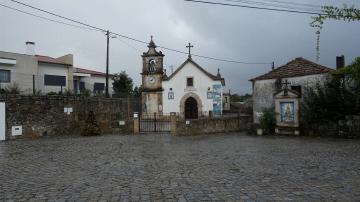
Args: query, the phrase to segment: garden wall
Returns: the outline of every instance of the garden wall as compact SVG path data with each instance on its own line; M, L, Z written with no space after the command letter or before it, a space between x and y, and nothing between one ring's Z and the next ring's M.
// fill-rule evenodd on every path
M188 120L190 121L182 120L177 119L172 121L172 133L175 135L196 135L216 133L221 133L232 132L243 131L247 130L249 126L252 122L252 118L249 114L236 117L229 117L209 118L194 120Z
M302 129L302 133L306 135L321 136L337 137L352 138L360 138L360 116L347 116L345 120L341 120L337 123L333 123L323 124L315 126L309 127L303 127Z
M17 95L11 96L0 96L0 102L5 102L6 108L6 135L7 139L11 139L15 137L16 133L21 132L22 136L34 138L49 135L75 135L80 134L86 120L90 111L93 111L102 133L131 133L133 130L133 125L131 117L138 107L138 101L134 100L117 98L100 98L93 97L89 98L70 96L25 96ZM22 126L22 133L20 128L15 128L12 126Z

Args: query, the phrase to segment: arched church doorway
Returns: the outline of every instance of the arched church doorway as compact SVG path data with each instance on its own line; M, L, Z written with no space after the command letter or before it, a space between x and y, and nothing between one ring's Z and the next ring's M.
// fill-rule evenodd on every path
M197 119L198 117L198 104L196 100L192 97L190 97L186 99L185 104L185 119Z

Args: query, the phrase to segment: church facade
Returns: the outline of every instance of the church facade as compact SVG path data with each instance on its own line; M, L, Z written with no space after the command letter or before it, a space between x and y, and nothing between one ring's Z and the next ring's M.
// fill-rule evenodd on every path
M193 60L189 50L189 56L180 67L178 67L171 75L167 76L163 66L164 53L156 51L156 46L152 39L151 40L148 46L149 50L142 55L143 60L142 83L143 90L142 93L142 114L153 115L154 113L163 115L176 114L185 119L196 119L202 116L216 116L222 114L223 103L223 91L225 84L225 80L221 76L219 70L216 76L208 72Z

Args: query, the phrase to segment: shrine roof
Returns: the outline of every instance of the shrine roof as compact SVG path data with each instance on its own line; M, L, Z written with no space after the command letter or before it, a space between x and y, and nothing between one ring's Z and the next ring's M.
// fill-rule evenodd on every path
M310 75L323 74L324 74L334 70L333 69L323 66L308 60L301 57L299 57L282 66L279 67L267 73L257 77L250 79L249 81L263 80L274 79L284 78L297 77Z

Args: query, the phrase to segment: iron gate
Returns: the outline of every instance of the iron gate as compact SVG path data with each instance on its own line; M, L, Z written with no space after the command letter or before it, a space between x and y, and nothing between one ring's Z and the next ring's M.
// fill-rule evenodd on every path
M167 116L162 114L158 114L154 113L153 115L147 115L149 114L143 115L142 116L141 114L139 123L140 125L140 131L141 133L154 132L165 133L170 132L171 128L171 120L170 116Z

